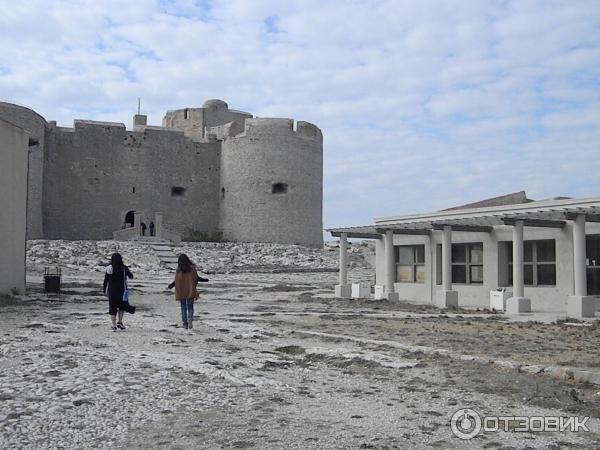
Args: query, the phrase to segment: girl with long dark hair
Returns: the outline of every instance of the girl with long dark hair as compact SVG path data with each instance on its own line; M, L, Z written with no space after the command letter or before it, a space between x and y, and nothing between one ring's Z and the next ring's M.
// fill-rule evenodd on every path
M127 278L133 278L133 275L127 266L123 264L122 256L118 253L114 253L111 257L111 264L106 267L105 276L103 286L103 290L108 297L109 303L109 313L111 321L112 330L125 329L123 322L123 316L125 311L132 314L135 313L136 308L130 305L128 299Z
M174 282L169 285L169 289L175 287L175 298L180 304L181 309L182 325L184 329L193 329L194 302L199 296L196 286L201 279L198 275L195 265L190 260L188 256L184 254L180 254L178 258L178 264Z

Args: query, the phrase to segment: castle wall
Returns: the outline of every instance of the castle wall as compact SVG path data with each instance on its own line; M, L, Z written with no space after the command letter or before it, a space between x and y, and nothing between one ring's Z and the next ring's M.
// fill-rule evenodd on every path
M145 127L143 131L127 131L124 125L86 121L75 121L74 129L56 128L53 132L53 141L47 154L45 189L46 238L85 239L112 239L112 232L123 227L126 213L131 210L143 212L142 219L148 226L155 212L163 212L165 227L182 235L186 228L209 232L214 231L218 224L218 196L220 143L198 143L186 138L182 132L154 127Z
M239 111L231 110L223 100L208 100L204 103L202 108L186 108L167 112L162 122L164 127L176 128L184 132L187 137L197 140L205 139L205 128L214 127L232 122L236 122L244 126L244 121L248 118L252 118L251 114Z
M322 134L317 127L306 122L298 122L296 131L292 119L276 119L257 118L245 120L245 133L224 140L222 145L221 162L221 227L225 239L237 241L293 243L312 246L322 246L322 175L323 171Z
M124 227L127 213L131 211L139 212L147 226L153 221L155 212L162 212L166 228L179 234L205 233L209 235L222 230L224 239L236 241L296 243L307 245L322 245L322 135L317 126L298 121L296 131L292 119L253 119L249 113L232 110L222 100L207 100L202 107L168 112L163 121L166 127L146 126L146 116L137 115L134 119L134 131L128 131L123 124L80 120L75 120L73 128L58 127L30 109L0 102L0 116L28 131L35 144L29 151L27 238L68 239L111 239L113 232Z
M44 118L32 110L28 108L8 103L0 102L0 118L12 123L24 129L28 132L30 137L39 143L29 148L29 159L27 223L27 235L28 239L39 239L43 237L43 212L42 214L43 195L44 157L45 131L46 122Z
M0 293L10 292L13 288L23 292L25 288L25 272L27 189L28 151L29 134L20 127L0 119L0 183L0 254Z

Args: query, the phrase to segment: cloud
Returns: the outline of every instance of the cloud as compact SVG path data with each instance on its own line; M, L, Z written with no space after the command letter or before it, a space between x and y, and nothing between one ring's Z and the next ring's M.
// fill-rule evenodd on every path
M233 107L261 116L292 117L313 122L323 129L325 148L325 226L371 223L373 217L438 209L523 189L534 199L561 195L600 196L600 80L600 7L596 1L493 0L468 2L458 0L306 1L299 2L228 0L140 0L135 2L78 0L9 2L0 0L3 12L0 18L0 99L28 105L48 119L69 126L75 117L130 123L140 96L150 124L160 124L166 109L200 106L207 98L223 98Z

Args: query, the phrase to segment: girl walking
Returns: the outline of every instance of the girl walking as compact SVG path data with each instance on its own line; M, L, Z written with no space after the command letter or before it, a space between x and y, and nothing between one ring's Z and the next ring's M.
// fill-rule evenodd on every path
M178 265L174 282L167 287L170 289L175 287L175 298L180 304L183 329L193 329L194 302L199 296L196 287L197 283L201 280L197 272L196 267L185 254L181 254L178 258Z
M109 301L109 313L111 321L112 330L125 329L123 322L123 316L125 311L132 314L135 313L136 308L128 303L128 299L127 278L134 278L128 267L123 264L122 256L118 253L114 253L111 257L111 264L106 267L103 286L103 290L108 297Z

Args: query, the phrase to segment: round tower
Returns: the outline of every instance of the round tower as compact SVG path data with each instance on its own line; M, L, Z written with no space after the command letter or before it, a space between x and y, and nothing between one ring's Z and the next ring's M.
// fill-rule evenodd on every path
M28 183L27 208L27 239L40 239L44 237L43 228L43 207L42 203L43 193L44 163L44 156L46 129L47 123L43 117L34 111L26 107L10 103L0 102L0 118L12 123L26 130L29 134Z
M221 208L220 227L226 240L257 242L293 243L310 246L322 246L322 180L323 168L322 135L318 127L306 122L297 122L296 130L292 119L253 118L245 120L245 132L226 139L222 142L221 163Z

